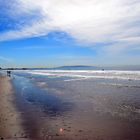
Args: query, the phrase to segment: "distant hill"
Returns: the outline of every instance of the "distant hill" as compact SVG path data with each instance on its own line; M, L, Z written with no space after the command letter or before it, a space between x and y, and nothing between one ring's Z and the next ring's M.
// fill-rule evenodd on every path
M122 70L126 71L124 70L137 71L135 70L140 71L140 66L134 66L136 65L130 66L119 66L105 67L106 66L102 67L93 66L79 65L76 65L72 66L63 66L51 68L6 68L2 70Z
M73 66L65 66L50 68L32 68L32 70L99 70L100 68L93 66L77 65Z
M96 70L100 68L94 66L90 66L78 65L77 65L75 66L63 66L55 68L55 69L66 70Z

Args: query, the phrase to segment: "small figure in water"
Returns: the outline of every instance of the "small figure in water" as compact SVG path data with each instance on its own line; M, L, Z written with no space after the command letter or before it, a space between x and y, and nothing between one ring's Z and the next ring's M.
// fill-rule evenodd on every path
M7 76L11 77L9 76L11 76L11 71L7 71Z

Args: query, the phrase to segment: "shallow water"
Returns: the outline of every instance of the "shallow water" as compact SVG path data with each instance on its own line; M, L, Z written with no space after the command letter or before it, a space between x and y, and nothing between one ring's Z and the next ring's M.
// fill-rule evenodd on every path
M91 78L85 78L78 80L79 78L72 76L62 75L64 76L48 75L42 75L30 73L23 72L15 72L12 81L15 88L15 94L16 100L15 104L21 115L23 121L23 125L26 131L28 137L34 140L44 140L49 139L56 140L139 140L140 136L140 80L121 79Z

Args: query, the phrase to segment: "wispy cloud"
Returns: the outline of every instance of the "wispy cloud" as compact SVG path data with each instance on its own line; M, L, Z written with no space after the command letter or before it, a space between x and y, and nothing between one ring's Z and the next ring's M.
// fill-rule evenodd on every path
M23 47L18 47L13 49L20 50L39 50L37 49L41 50L39 49L45 49L49 46L27 46Z
M84 42L93 44L102 42L106 43L110 42L114 42L114 47L117 46L121 48L131 48L135 45L140 45L140 1L138 0L90 0L60 0L62 1L54 0L24 0L18 0L12 8L16 9L12 15L9 11L8 16L17 20L16 22L19 22L17 29L7 31L0 34L0 41L10 40L15 39L26 38L46 35L50 32L55 31L60 31L65 32L80 42ZM21 18L24 15L30 15L31 19L26 22Z
M9 63L13 62L13 60L9 58L1 56L0 55L0 60L4 62Z

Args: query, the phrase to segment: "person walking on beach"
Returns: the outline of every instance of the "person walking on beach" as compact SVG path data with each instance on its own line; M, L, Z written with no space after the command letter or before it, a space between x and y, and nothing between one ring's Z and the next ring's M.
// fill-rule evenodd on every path
M11 71L7 71L7 76L10 77L11 75Z

